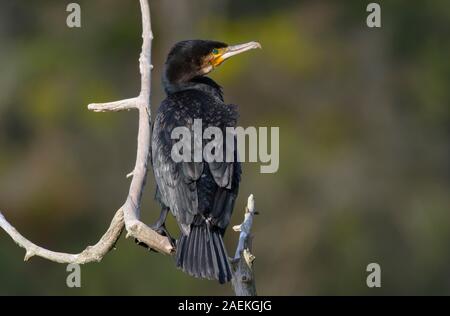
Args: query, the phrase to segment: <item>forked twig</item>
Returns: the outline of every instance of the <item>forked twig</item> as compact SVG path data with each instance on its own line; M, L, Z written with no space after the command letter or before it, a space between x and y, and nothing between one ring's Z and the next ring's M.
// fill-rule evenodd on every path
M151 119L150 100L151 88L151 47L153 36L151 28L150 12L148 0L140 0L141 11L142 15L143 41L142 49L139 60L139 65L141 76L141 89L138 97L107 103L93 103L88 105L88 109L97 112L114 112L128 110L138 110L139 116L139 124L137 142L137 153L135 166L133 170L127 177L132 177L127 199L115 214L107 231L95 245L89 246L78 254L73 254L50 251L33 243L20 234L5 218L0 211L0 226L18 245L26 250L25 261L34 256L38 256L59 263L73 263L82 264L92 262L100 262L105 255L114 247L124 228L127 232L127 237L131 237L160 253L172 255L175 250L168 238L157 233L140 220L140 208L143 191L146 181L147 169L150 149ZM256 295L256 290L252 266L255 258L251 253L251 229L253 222L253 217L256 213L253 194L249 196L243 223L232 228L240 233L239 241L234 259L232 259L233 278L232 283L236 295Z
M150 110L151 60L151 44L153 37L151 27L150 12L148 0L140 0L141 11L142 15L143 39L142 51L139 60L139 65L141 76L141 90L138 97L102 104L89 104L88 109L97 112L105 112L137 109L139 113L139 122L136 163L133 173L128 196L124 204L116 213L109 228L97 244L88 247L79 254L70 254L51 251L36 245L21 235L5 218L0 211L0 227L4 229L17 244L26 250L25 260L37 256L59 263L79 263L98 262L113 248L125 225L127 232L127 237L130 236L145 244L150 248L165 254L171 254L174 250L168 238L159 234L139 220L141 199L146 180L148 159L150 148L150 130L151 114Z

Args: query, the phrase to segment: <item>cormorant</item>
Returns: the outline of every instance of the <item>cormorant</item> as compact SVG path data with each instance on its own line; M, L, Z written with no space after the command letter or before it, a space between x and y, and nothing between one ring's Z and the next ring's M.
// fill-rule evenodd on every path
M175 217L181 232L176 249L176 265L191 276L217 280L221 283L230 282L232 275L222 237L229 223L238 192L241 173L241 167L237 159L237 148L233 153L235 160L231 162L206 162L204 158L199 162L174 162L171 156L172 147L179 140L170 138L174 127L188 127L194 140L193 129L194 119L201 119L203 131L206 127L219 127L224 136L226 127L235 127L238 116L236 106L224 103L222 88L206 75L228 58L251 49L260 48L260 43L254 42L232 46L220 42L205 40L189 40L176 43L168 54L163 76L163 84L167 97L162 102L157 112L152 130L151 159L157 185L155 198L162 206L160 218L153 227L156 231L171 238L165 227L166 216L169 210Z

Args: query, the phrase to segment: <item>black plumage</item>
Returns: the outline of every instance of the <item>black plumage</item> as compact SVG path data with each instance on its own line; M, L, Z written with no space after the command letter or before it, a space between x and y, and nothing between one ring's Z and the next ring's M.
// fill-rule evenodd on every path
M166 62L163 82L167 96L158 109L153 126L152 141L152 164L157 185L156 198L162 206L161 216L154 227L158 232L168 235L164 222L169 209L176 219L182 234L177 242L176 265L191 276L217 280L222 283L230 281L232 275L222 237L230 221L238 191L241 174L241 166L237 159L237 150L233 152L234 162L206 162L203 158L202 162L174 162L171 156L172 147L179 140L170 138L174 127L188 127L194 140L193 129L194 119L201 119L203 130L210 126L221 128L224 136L226 127L236 127L238 114L236 105L225 104L221 87L210 78L204 76L230 56L237 54L234 49L246 50L250 48L242 49L243 45L229 46L221 42L193 40L176 43L170 52Z

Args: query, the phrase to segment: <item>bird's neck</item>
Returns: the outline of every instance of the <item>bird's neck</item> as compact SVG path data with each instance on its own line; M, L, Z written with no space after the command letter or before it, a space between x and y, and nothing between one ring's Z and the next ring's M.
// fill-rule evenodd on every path
M189 90L197 90L210 95L215 98L217 98L223 102L223 95L221 86L216 83L215 81L208 77L204 76L198 76L191 79L187 81L183 81L173 82L169 81L165 75L163 78L163 85L165 90L168 95L182 91Z

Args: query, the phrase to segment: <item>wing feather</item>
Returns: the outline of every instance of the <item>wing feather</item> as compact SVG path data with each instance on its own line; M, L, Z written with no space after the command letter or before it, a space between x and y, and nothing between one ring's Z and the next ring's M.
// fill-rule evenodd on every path
M198 214L204 215L204 212L208 212L214 224L225 230L230 220L238 190L241 170L237 158L236 141L234 138L234 162L173 162L171 155L172 147L177 142L170 137L172 131L175 127L182 126L188 127L191 132L191 139L194 139L193 132L193 124L194 118L202 118L204 126L218 126L224 133L227 126L235 126L237 117L235 107L226 105L199 95L198 91L186 91L176 97L169 97L162 102L154 122L152 138L152 161L157 187L157 197L161 203L169 207L172 213L176 218L180 228L185 235L189 234L191 225ZM225 147L221 149L226 157Z

